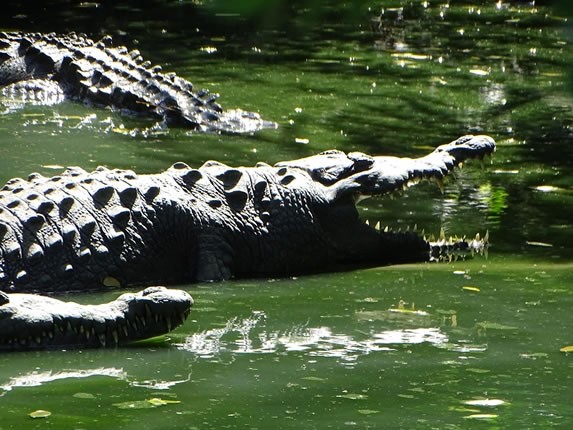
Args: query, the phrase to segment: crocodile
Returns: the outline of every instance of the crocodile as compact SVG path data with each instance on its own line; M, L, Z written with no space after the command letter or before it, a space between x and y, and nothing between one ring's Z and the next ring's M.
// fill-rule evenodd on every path
M0 351L17 351L22 350L115 347L167 333L184 322L189 314L193 301L188 292L160 287L149 287L137 293L125 293L109 303L97 305L82 305L72 302L65 302L51 297L22 293L7 294L0 291Z
M253 167L231 167L216 161L208 161L196 169L180 161L158 174L137 174L133 171L100 167L91 172L72 166L60 175L48 178L34 172L27 179L13 178L0 190L0 291L11 292L85 291L113 287L164 285L201 281L219 281L237 277L276 277L350 268L432 260L443 248L471 250L482 246L482 240L430 242L415 232L382 231L360 219L356 205L361 199L387 195L425 179L440 181L465 159L482 158L496 150L492 137L467 135L439 147L421 158L405 158L332 150L300 159L279 162L274 165L259 163Z
M22 99L43 104L54 104L67 99L79 101L90 105L110 107L115 110L156 118L162 123L179 125L200 131L239 133L251 133L267 127L276 127L275 123L263 120L257 113L240 110L223 110L217 102L218 95L203 89L195 91L191 82L172 73L163 73L161 67L143 59L138 49L129 51L125 46L115 46L111 36L106 36L97 42L82 34L0 32L0 91L4 97L15 100Z

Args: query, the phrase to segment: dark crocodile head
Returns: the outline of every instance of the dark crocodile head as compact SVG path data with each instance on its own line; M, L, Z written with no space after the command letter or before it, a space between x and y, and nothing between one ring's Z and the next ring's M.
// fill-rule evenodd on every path
M168 289L161 287L149 287L140 292L123 294L113 301L105 304L95 305L82 305L72 302L64 302L49 297L27 294L10 294L0 293L0 350L19 350L65 348L112 347L164 334L183 323L188 315L193 302L191 296L184 291Z
M345 153L338 151L329 151L315 156L277 164L277 166L303 170L322 188L327 201L316 205L320 208L315 211L322 230L329 236L330 247L336 248L332 255L342 263L383 264L431 260L442 248L467 249L482 246L481 241L462 241L450 243L444 240L440 243L431 243L414 233L397 233L381 231L377 226L370 226L360 218L355 204L364 198L387 195L402 190L423 180L433 180L441 184L444 177L457 166L468 159L485 157L495 151L495 141L488 136L464 136L454 141L438 147L431 153L423 157L415 159L386 156L371 156L361 153Z

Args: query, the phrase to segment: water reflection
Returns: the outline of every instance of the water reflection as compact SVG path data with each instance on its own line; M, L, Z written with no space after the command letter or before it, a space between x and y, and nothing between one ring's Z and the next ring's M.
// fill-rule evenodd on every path
M258 311L245 318L233 318L227 321L224 327L210 329L190 335L179 347L202 358L221 358L228 354L268 354L303 353L311 357L321 357L334 358L345 364L354 363L359 357L377 352L395 351L405 346L425 343L441 348L450 349L450 342L447 334L440 327L419 327L390 329L352 335L338 332L327 326L319 326L311 327L305 324L294 326L286 330L267 330L266 325L266 313ZM421 321L423 326L428 322L424 314ZM360 320L371 316L357 315Z

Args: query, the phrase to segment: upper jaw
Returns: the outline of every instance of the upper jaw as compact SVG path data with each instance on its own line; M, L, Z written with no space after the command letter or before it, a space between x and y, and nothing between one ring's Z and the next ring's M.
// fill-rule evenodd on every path
M412 158L388 156L372 156L358 152L345 153L337 150L327 151L317 155L295 160L277 163L275 167L287 167L304 171L316 182L324 186L332 199L336 200L343 196L352 195L359 198L387 194L415 184L423 179L434 179L439 181L457 166L470 158L480 158L493 153L496 147L493 139L485 135L465 135L447 144L441 145L428 155L418 158Z
M491 137L483 135L477 136L468 135L459 138L452 142L440 146L426 156L414 159L388 156L379 156L371 157L371 162L369 166L350 175L328 186L334 200L350 193L357 199L374 196L380 196L404 189L419 182L424 179L429 180L435 180L441 183L442 179L457 166L469 159L476 158L482 159L495 151L495 142ZM348 155L356 157L356 153Z

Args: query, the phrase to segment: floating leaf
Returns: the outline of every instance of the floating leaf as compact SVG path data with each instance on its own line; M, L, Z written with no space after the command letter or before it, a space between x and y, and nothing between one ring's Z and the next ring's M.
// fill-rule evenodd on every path
M89 393L81 392L79 392L72 395L76 398L87 399L94 399L95 397L93 394Z
M465 291L476 292L480 292L480 288L479 287L471 286L464 286L461 288Z
M51 414L51 412L46 410L38 410L31 412L29 415L30 417L35 419L40 418L46 418L50 416Z
M567 346L560 348L560 352L564 352L566 353L573 352L573 345L568 345L570 346Z
M504 400L498 399L478 399L476 400L470 400L463 402L467 405L474 406L480 406L493 407L502 405L506 403Z
M167 400L159 398L151 398L153 399L148 399L147 401L154 406L163 406L169 404L177 404L181 403L180 401L176 400Z
M480 419L487 420L496 418L499 416L496 414L473 414L465 417L463 418L470 419Z

